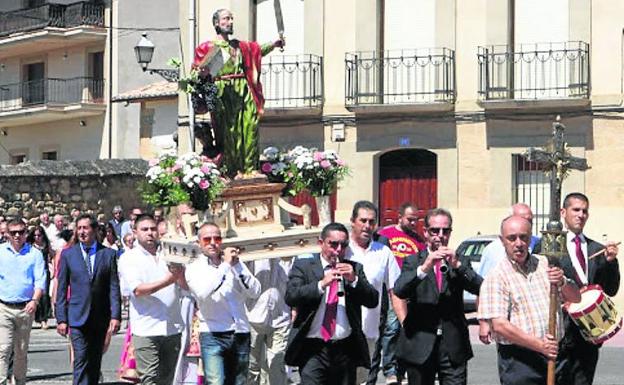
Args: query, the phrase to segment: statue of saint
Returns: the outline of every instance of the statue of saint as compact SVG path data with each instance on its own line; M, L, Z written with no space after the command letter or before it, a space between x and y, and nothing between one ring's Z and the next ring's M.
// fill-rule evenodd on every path
M226 169L226 175L233 177L238 173L251 174L257 171L259 166L258 122L263 113L264 99L260 82L261 58L277 47L283 47L286 43L281 39L274 42L261 45L256 42L243 41L232 39L234 21L232 13L226 9L218 9L213 16L213 24L217 34L214 40L204 42L196 48L193 66L200 71L200 77L216 86L216 94L213 101L214 105L210 113L217 149L216 162L222 161ZM209 109L205 107L196 108L196 112L205 113Z

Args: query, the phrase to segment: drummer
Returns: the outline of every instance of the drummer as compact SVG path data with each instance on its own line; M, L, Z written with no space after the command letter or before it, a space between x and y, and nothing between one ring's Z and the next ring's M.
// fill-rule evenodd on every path
M564 276L563 270L557 267L549 267L546 257L530 254L528 249L531 238L531 223L521 216L510 216L502 221L500 238L507 254L487 275L481 287L478 311L478 320L485 320L490 323L493 338L498 344L498 366L501 385L542 385L546 383L547 371L547 359L556 359L558 351L558 341L548 333L549 305L550 284L558 284L560 296L563 301L577 302L581 300L578 287ZM558 336L563 336L563 323L557 322ZM558 322L561 318L561 310L559 310Z
M220 228L214 223L205 223L198 229L198 241L203 254L187 267L185 273L186 282L197 302L200 314L200 336L201 356L204 367L205 384L245 384L248 375L250 344L250 327L245 309L245 302L249 299L256 299L260 295L261 285L244 263L239 261L239 250L234 247L221 248L222 238Z
M618 262L616 258L618 251L617 245L609 241L605 246L589 238L582 233L589 216L589 200L583 193L575 192L567 195L564 200L561 215L567 230L567 244L568 255L562 259L562 266L567 277L574 280L581 287L594 284L600 285L607 296L614 296L619 289L620 277ZM592 384L598 359L600 345L595 345L583 339L579 330L570 317L565 315L565 336L560 345L560 352L557 370L557 383L576 385L588 385ZM603 250L600 254L590 259L588 259Z

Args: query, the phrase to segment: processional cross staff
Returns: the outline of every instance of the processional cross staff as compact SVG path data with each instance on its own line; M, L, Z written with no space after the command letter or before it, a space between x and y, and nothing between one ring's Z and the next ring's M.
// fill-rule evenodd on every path
M542 171L549 176L550 188L550 199L549 222L546 228L542 233L542 252L548 259L550 266L559 266L561 257L567 254L566 235L560 220L561 194L562 183L571 170L586 171L589 167L586 159L571 156L564 138L565 126L561 123L558 115L553 125L553 136L544 149L529 148L526 153L528 160L537 163ZM558 309L560 305L558 298L558 287L551 283L550 294L549 317L549 333L556 337L557 328L556 326ZM555 385L555 360L548 360L547 385Z

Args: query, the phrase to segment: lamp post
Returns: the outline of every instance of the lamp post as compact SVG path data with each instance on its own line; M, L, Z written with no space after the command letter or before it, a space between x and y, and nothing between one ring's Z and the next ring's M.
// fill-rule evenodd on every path
M144 72L148 72L151 74L158 74L166 80L170 82L177 82L179 79L179 71L174 69L159 69L149 68L149 64L151 63L153 55L156 46L147 38L147 33L143 33L142 37L134 48L136 59Z

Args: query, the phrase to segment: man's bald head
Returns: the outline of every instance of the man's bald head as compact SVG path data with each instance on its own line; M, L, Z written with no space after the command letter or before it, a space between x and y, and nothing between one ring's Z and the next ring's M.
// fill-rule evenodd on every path
M532 225L533 221L533 213L529 205L528 205L524 203L517 203L511 206L511 216L519 216L525 219L531 223Z
M509 216L502 221L501 226L501 233L500 238L504 246L507 256L518 263L522 264L525 262L528 255L528 250L531 239L532 224L528 220L520 216Z

